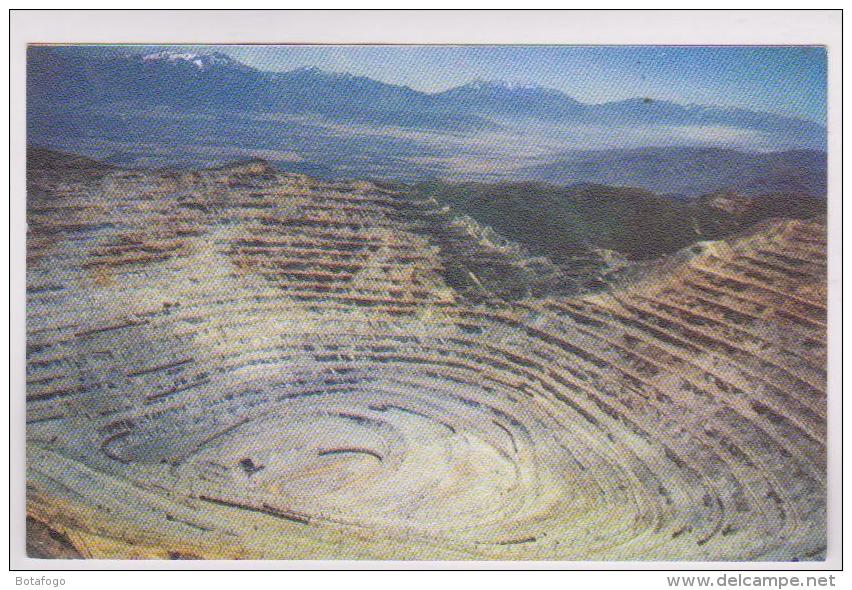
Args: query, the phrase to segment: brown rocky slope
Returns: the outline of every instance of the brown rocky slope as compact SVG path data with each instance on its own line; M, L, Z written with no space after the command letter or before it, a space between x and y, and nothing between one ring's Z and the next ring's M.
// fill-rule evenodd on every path
M44 552L55 557L123 558L610 559L792 560L821 558L825 550L826 436L825 366L826 237L824 220L771 220L731 239L702 243L593 292L570 295L556 287L564 278L545 261L487 239L428 203L407 199L368 183L325 183L276 172L258 162L199 172L100 170L95 174L31 172L28 217L27 511ZM502 276L526 286L525 295L499 293ZM484 261L501 271L480 277ZM463 290L446 269L467 279Z

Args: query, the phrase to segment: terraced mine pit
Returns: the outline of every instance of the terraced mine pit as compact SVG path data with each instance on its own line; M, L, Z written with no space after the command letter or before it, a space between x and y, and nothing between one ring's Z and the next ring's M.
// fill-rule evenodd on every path
M274 171L260 163L196 172L147 172L31 162L29 182L27 455L31 556L115 558L363 559L806 560L824 556L826 468L825 220L772 220L726 240L702 243L634 272L618 272L590 253L582 278L512 245L486 239L486 232L428 200L415 200L367 182L326 183ZM588 280L606 287L586 290Z

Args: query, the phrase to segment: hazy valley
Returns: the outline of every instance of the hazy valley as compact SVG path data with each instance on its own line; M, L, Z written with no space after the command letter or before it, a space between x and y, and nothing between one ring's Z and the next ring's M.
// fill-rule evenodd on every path
M256 157L269 161L279 169L330 179L363 178L414 181L430 178L463 181L535 180L559 184L592 183L643 188L657 193L692 196L723 190L738 190L746 193L789 192L819 196L825 195L825 128L813 122L740 109L680 105L648 98L601 104L583 104L558 91L542 87L498 82L475 82L441 93L429 94L360 77L308 68L280 73L260 72L219 53L192 59L194 54L113 55L73 53L54 48L30 49L28 136L31 145L79 153L118 165L140 167L201 167Z

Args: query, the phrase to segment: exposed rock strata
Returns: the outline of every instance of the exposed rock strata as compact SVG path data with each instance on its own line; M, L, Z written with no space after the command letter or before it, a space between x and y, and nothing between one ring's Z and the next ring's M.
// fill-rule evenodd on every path
M619 288L569 297L552 286L561 277L526 273L517 253L474 231L434 231L436 210L366 183L325 184L255 164L194 173L103 171L93 177L30 175L28 263L28 515L64 544L53 555L115 558L666 559L815 559L824 553L826 469L825 224L821 221L772 221L732 240L702 244ZM493 292L513 272L520 292ZM492 277L476 275L484 260L500 270ZM456 275L448 273L448 250L457 256Z

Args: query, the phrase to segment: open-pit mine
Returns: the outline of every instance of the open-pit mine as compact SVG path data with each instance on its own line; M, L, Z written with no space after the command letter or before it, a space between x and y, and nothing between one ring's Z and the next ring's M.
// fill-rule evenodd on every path
M655 261L629 262L608 251L590 249L579 274L528 251L434 200L413 198L394 186L365 182L326 182L273 170L261 161L198 171L126 170L41 151L30 155L28 182L27 307L27 501L29 554L33 557L200 559L803 560L823 559L826 542L826 219L768 219L718 241L703 241Z

